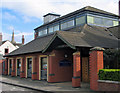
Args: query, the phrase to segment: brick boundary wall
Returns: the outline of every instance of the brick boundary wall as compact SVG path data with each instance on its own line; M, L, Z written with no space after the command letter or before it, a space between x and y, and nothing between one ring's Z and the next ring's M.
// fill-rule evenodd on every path
M98 80L98 90L101 91L119 91L120 93L120 82L113 81L103 80Z

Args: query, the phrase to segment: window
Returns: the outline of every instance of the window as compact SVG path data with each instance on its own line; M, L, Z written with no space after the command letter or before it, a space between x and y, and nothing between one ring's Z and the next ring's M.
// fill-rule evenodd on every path
M57 26L54 26L54 31L58 31L59 29L59 25L55 25Z
M12 59L10 59L9 62L9 67L12 68Z
M69 21L67 23L67 27L71 27L74 26L74 20Z
M27 65L28 69L30 69L32 68L32 58L27 58L28 67Z
M41 36L47 34L47 29L46 29L39 31L38 35Z
M19 69L21 66L21 60L19 59L17 59L17 68Z
M118 21L111 21L114 20L106 17L98 16L93 16L95 15L91 16L87 16L87 23L89 23L103 26L113 26L118 25Z
M8 49L6 47L5 52L5 54L8 53Z
M76 18L76 25L79 25L85 23L85 16L81 16L83 17Z
M61 25L61 29L63 29L67 28L67 23L62 23Z
M93 25L94 21L94 17L90 16L87 16L87 23L92 23Z
M113 21L113 26L115 26L119 25L119 22L117 21Z
M49 29L49 33L52 33L53 31L53 27L50 27Z
M71 20L67 22L61 24L61 29L64 29L74 26L74 20Z
M106 26L113 26L112 20L103 18L103 24Z
M102 18L96 17L94 17L94 23L99 25L103 25L103 21Z

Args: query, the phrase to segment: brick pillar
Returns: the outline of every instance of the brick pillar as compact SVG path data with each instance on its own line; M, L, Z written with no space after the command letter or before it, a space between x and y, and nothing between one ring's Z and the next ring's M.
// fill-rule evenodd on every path
M15 59L13 57L12 62L12 69L11 76L15 76L16 75L15 70Z
M37 80L39 80L39 60L40 56L38 54L36 58L36 62L37 74Z
M81 70L80 65L81 67L80 56L80 52L77 52L73 53L73 74L72 83L72 87L81 87L81 84L80 86L81 78L80 80L81 76Z
M23 58L21 59L21 63L20 74L20 78L25 78L25 58Z
M95 47L96 48L92 48L91 51L89 59L90 60L89 63L90 68L89 66L90 70L90 89L97 91L98 89L98 84L97 79L98 81L98 75L99 69L103 69L103 51L104 49L103 48Z
M36 80L37 78L37 62L36 64L37 57L33 57L33 61L32 65L33 63L32 71L33 69L32 74L32 80Z
M6 58L5 61L5 68L4 75L8 75L8 58Z
M3 60L0 60L0 75L2 75L3 67Z
M55 55L55 53L51 53L51 55L49 55L48 60L49 67L47 68L49 69L48 72L48 82L54 82L55 75L54 72L53 63L52 63L54 59Z

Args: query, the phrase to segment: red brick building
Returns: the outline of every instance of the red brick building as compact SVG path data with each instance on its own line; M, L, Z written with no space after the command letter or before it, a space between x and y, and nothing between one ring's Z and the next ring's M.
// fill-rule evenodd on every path
M60 17L60 15L50 13L44 16L44 24L34 29L35 31L35 39L9 54L4 57L6 57L5 70L5 74L8 75L15 76L19 76L22 78L30 78L34 80L45 80L49 82L57 82L72 81L72 86L75 87L80 87L80 82L91 82L91 89L93 88L94 89L98 87L93 84L96 84L96 80L98 79L97 74L98 70L102 68L103 68L103 54L102 50L96 51L92 51L90 54L90 49L97 46L105 48L118 48L118 36L115 35L118 31L119 26L118 25L117 27L118 23L119 16L105 11L101 10L88 6L81 9Z

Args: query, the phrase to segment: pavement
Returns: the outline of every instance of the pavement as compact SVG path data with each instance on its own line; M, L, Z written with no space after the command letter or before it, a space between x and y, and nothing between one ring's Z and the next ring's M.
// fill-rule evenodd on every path
M25 79L27 78L14 77L8 76L3 76L5 75L1 76L0 77L0 82L6 84L17 86L24 88L31 89L37 91L48 93L61 92L68 92L72 93L70 92L77 93L97 93L99 92L95 92L91 90L90 91L90 87L89 83L81 83L81 88L72 88L72 82L68 82L54 83L49 83L46 81L33 80L29 78Z

